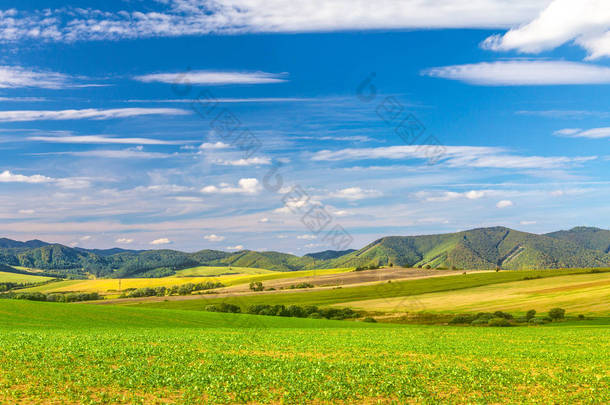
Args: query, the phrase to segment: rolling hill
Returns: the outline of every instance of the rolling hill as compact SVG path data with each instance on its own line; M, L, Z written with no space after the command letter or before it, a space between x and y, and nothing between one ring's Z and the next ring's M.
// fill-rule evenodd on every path
M90 250L37 241L20 242L7 239L0 239L0 265L42 269L59 276L81 278L87 276L123 278L130 277L161 277L174 274L178 270L200 266L228 266L258 268L280 271L293 271L317 268L334 268L394 265L409 267L453 268L460 269L517 269L599 267L610 266L610 231L596 228L579 227L566 231L560 231L542 235L522 232L503 227L493 227L446 234L414 236L390 236L379 239L359 250L329 251L308 254L301 257L278 252L260 252L245 250L233 253L215 250L205 250L189 253L172 250L149 250L141 251L117 249Z

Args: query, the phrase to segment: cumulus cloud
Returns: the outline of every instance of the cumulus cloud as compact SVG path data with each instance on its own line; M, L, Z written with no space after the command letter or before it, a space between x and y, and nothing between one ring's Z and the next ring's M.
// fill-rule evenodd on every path
M226 239L224 236L220 236L215 234L211 234L209 235L205 235L204 238L205 239L210 242L221 242L225 240Z
M271 159L266 157L253 157L251 158L245 158L234 160L217 160L213 162L216 164L226 166L244 166L263 165L267 165L271 164Z
M297 236L297 239L304 240L314 240L318 238L314 235L308 234L305 234Z
M128 238L119 238L115 240L115 243L126 244L130 244L134 242L134 239Z
M231 147L227 144L222 142L217 142L215 143L204 143L200 145L199 149L204 150L211 150L226 149Z
M429 202L445 202L460 199L476 200L484 197L494 193L492 190L472 190L465 192L457 192L447 191L440 193L432 193L424 191L416 193L416 196L419 198Z
M502 200L497 202L496 207L500 209L511 207L515 204L512 201L508 200Z
M108 40L157 37L173 37L214 33L231 34L258 32L314 32L379 29L482 28L507 28L533 20L550 0L479 0L474 3L468 0L438 0L431 2L416 0L378 0L373 3L367 0L335 0L331 2L324 0L163 0L149 5L144 9L131 12L123 11L114 13L92 9L78 8L31 11L19 11L12 9L0 12L0 40L7 42L25 40L70 42L92 40Z
M239 251L244 249L243 245L237 245L235 246L227 246L226 249L232 251Z
M70 110L28 110L0 111L0 122L17 122L34 121L57 120L70 120L87 119L102 120L140 116L153 115L185 115L190 114L189 111L179 109L167 108L121 108L119 109L92 109Z
M584 48L588 53L588 59L595 59L610 56L610 8L606 0L553 0L537 17L527 24L522 25L509 31L503 35L495 35L488 38L482 43L483 47L498 51L504 51L515 50L526 53L538 53L556 48L564 44L571 42Z
M494 62L437 67L424 70L421 74L433 77L461 81L469 84L487 86L548 85L575 85L610 84L610 68L603 66L575 62L544 60L508 60Z
M37 175L26 176L28 175L15 174L5 169L0 175L0 182L5 183L30 183L34 184L41 183L47 183L54 182L57 180L50 177L45 176L36 174Z
M136 80L147 83L154 82L167 83L169 84L178 83L202 85L218 85L241 84L259 84L280 83L285 81L282 75L264 72L231 72L209 71L191 71L179 73L164 73L144 75L135 77Z
M160 238L150 242L151 245L163 245L170 244L173 242L167 238Z
M254 178L243 178L238 181L237 186L232 186L226 183L222 183L218 186L212 185L206 186L201 189L201 193L212 194L256 194L261 191L262 188L258 180Z
M382 193L376 190L371 190L363 189L360 187L351 187L342 189L330 194L330 197L341 199L352 200L359 200L369 198L373 198L378 197L382 195Z

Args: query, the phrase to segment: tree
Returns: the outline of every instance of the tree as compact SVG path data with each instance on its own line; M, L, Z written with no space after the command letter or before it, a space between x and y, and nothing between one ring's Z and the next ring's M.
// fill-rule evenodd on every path
M264 289L262 282L251 282L249 286L250 290L255 291L263 291Z
M536 310L532 310L534 309L527 311L526 315L525 317L528 321L534 318L536 314Z
M565 316L565 309L559 308L554 308L550 310L548 316L554 321L561 319L563 319Z

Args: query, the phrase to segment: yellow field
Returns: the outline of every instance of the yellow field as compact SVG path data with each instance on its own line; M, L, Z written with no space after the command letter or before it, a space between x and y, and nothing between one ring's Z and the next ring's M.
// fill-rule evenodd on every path
M554 307L561 307L573 314L587 314L606 315L610 314L610 273L586 274L564 276L491 285L460 290L417 295L407 298L402 297L349 302L340 305L371 311L391 311L398 312L421 311L458 313L456 312L492 312L498 310L505 310L511 312L520 312L532 309L542 312Z
M177 277L200 277L219 276L223 274L231 273L246 274L253 275L275 273L272 271L263 269L242 267L230 267L226 266L222 267L201 266L177 271L176 274Z
M353 269L325 269L323 270L312 270L289 272L273 272L267 271L267 273L255 275L247 274L241 274L213 277L179 277L175 276L160 278L105 279L60 281L37 287L30 288L24 291L37 291L46 293L53 292L97 292L101 294L118 292L127 289L133 288L156 287L170 287L189 283L220 282L227 286L249 283L253 281L261 281L285 278L291 278L340 273L351 271Z
M21 283L34 283L46 281L51 279L51 277L47 277L32 275L27 275L19 274L4 272L0 272L0 283L6 282Z

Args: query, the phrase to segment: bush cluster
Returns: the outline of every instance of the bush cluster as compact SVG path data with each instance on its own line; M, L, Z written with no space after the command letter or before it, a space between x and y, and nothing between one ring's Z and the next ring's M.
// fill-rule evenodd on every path
M248 307L247 314L274 316L308 318L321 319L323 318L335 320L341 320L358 317L356 312L349 308L319 308L316 306L308 306L302 307L294 305L287 306L281 305L265 305L261 304Z
M152 288L150 287L126 290L119 298L134 298L143 297L181 295L189 295L196 291L201 291L224 287L224 284L217 282L206 282L204 283L189 283L182 285L169 287L156 287Z
M294 284L289 287L291 289L297 289L310 288L314 288L314 285L310 283L303 282L295 285Z
M457 315L451 319L450 324L468 324L476 326L510 326L516 323L527 323L535 325L542 324L566 318L565 317L565 310L561 308L554 308L549 311L548 316L540 318L536 318L536 310L529 310L524 317L514 319L513 315L505 312L499 311L492 313L481 312L475 315L471 314L465 314Z
M51 293L47 294L39 292L23 292L21 293L13 293L3 294L1 298L8 298L12 299L36 301L57 302L76 302L98 300L103 299L97 292L83 293Z
M241 313L241 309L239 306L232 304L224 303L220 303L222 304L218 304L210 305L206 306L205 310L211 312L235 313Z

